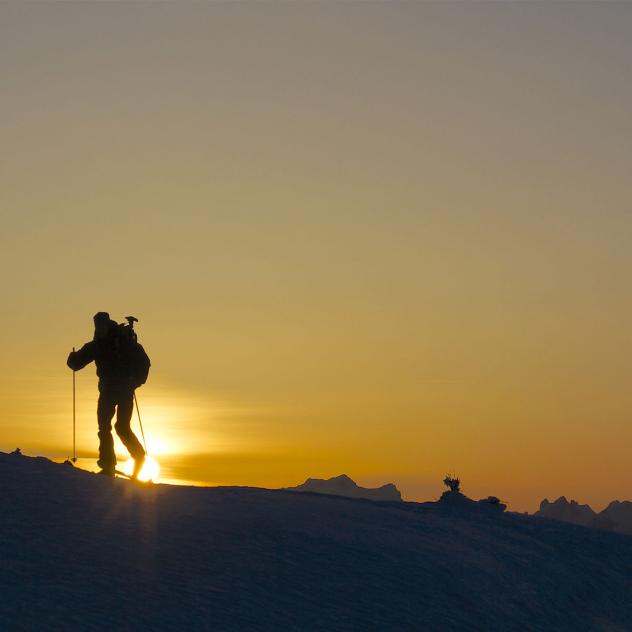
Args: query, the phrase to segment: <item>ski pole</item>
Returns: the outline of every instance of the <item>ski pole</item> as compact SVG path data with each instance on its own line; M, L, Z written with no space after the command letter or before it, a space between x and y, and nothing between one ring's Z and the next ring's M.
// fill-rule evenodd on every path
M134 400L136 408L143 441L143 445L145 450L145 453L148 455L147 447L141 418L136 394L134 391Z
M76 463L77 459L76 454L76 376L76 372L77 371L73 370L73 453L72 462ZM75 352L75 347L73 347L73 352Z

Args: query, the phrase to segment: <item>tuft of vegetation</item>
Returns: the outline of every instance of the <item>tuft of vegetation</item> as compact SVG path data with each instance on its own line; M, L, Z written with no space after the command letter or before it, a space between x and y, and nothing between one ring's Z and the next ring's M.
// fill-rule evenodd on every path
M448 487L451 492L460 493L460 480L458 477L448 474L442 482Z

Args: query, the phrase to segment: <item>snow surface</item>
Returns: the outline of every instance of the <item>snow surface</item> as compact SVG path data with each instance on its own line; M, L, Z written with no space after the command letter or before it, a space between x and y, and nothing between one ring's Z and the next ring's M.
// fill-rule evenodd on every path
M139 484L121 479L112 480L47 460L0 453L0 630L231 630L248 631L321 630L331 631L570 630L632 630L632 537L529 516L501 512L483 504L377 502L316 494L233 487L211 488Z

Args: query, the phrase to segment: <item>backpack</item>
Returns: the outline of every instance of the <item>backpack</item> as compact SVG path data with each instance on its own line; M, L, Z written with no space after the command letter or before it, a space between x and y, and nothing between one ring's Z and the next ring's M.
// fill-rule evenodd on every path
M121 324L117 325L117 339L119 352L129 366L134 388L137 388L146 382L151 364L149 358L141 344L138 341L136 333L133 328L133 323L138 321L132 317L127 317L128 324Z

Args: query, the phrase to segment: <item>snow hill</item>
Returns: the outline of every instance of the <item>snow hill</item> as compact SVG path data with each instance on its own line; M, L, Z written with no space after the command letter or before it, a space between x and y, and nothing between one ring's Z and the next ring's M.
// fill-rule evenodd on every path
M529 516L504 513L488 504L462 501L429 503L378 502L327 495L235 487L205 488L137 484L123 479L112 480L43 459L0 454L0 630L98 630L329 631L574 630L632 630L632 537Z

